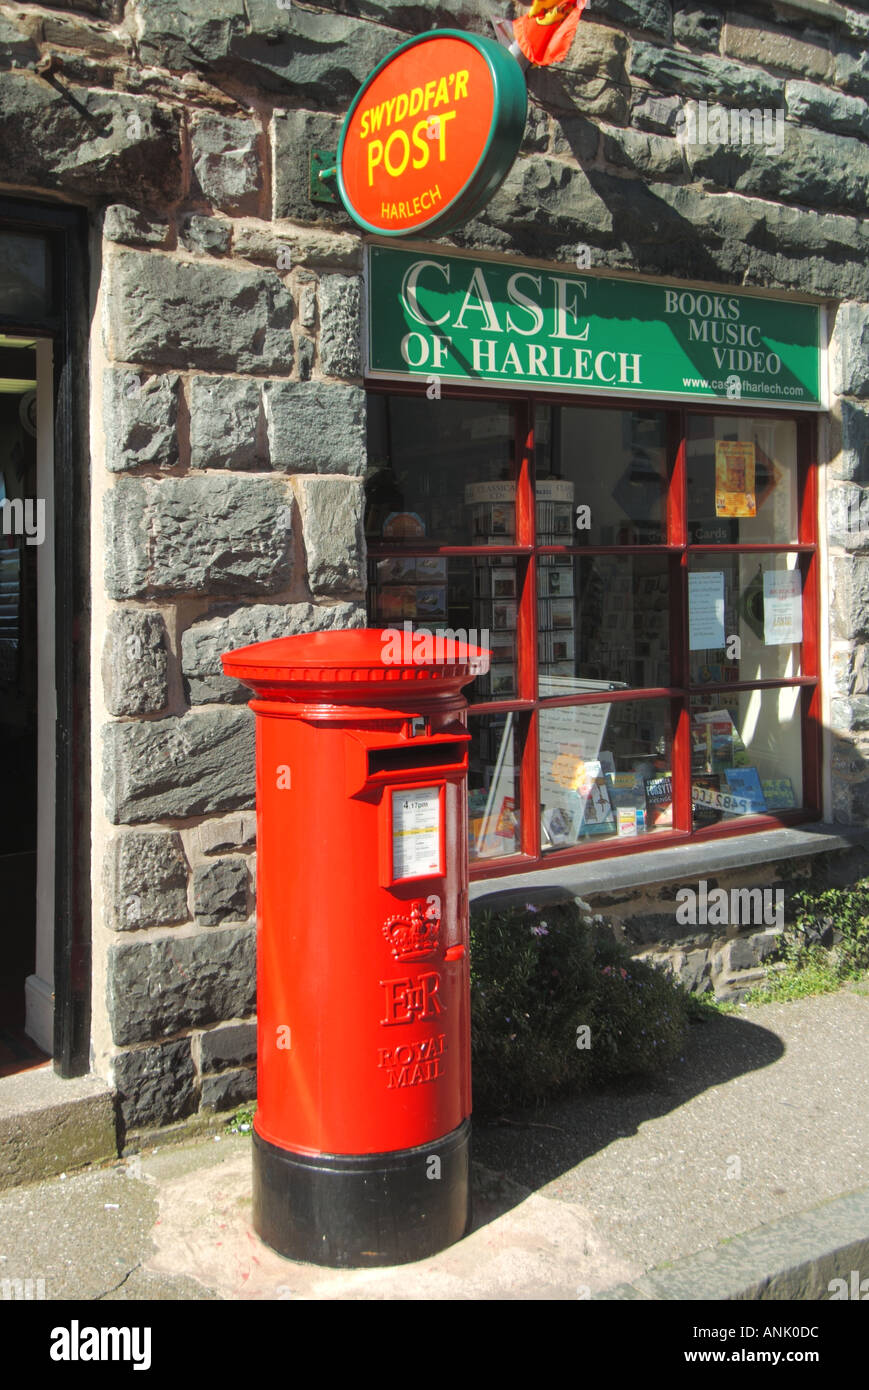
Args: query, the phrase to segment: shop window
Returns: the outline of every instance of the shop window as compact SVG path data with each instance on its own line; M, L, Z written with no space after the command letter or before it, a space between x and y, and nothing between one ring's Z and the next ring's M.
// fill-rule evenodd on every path
M488 399L371 393L369 397L369 467L366 482L366 529L369 552L369 621L374 626L440 629L486 643L492 651L491 670L469 687L471 746L469 828L471 861L478 873L619 853L818 816L817 564L810 417L658 408L602 408L515 396Z

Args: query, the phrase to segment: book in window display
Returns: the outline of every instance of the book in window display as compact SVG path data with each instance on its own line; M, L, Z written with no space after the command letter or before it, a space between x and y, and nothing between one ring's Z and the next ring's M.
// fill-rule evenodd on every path
M575 838L614 834L616 827L616 821L606 778L601 762L592 760L582 766L576 789L579 804L574 826Z
M729 791L743 800L746 806L745 814L760 814L766 812L767 804L757 768L751 767L732 767L725 770L725 778Z
M672 807L672 778L669 771L657 776L644 778L646 799L647 825L650 830L673 826Z
M762 779L761 786L767 810L772 811L795 808L798 803L792 780L788 777Z
M691 798L692 802L693 823L695 828L717 823L721 820L720 797L721 775L716 773L692 774Z
M644 833L646 829L646 797L644 779L632 770L627 772L612 772L607 775L610 797L616 818L617 832L619 836L633 836Z

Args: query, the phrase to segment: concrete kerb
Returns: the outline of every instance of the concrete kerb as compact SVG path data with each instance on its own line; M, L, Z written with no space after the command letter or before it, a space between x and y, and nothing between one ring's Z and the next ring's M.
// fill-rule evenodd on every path
M594 1300L718 1301L829 1300L832 1279L844 1279L850 1288L851 1273L869 1274L869 1188L824 1203L810 1210L774 1222L668 1265L652 1270L632 1282L616 1285L591 1295Z
M0 1080L0 1191L118 1157L118 1150L114 1092L106 1083L92 1076L62 1079L48 1065Z

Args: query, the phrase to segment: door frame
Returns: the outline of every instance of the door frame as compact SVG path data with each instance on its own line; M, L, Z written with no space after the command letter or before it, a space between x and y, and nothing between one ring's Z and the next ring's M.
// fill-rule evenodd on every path
M89 665L90 637L90 584L88 432L88 283L87 216L84 210L30 199L22 200L0 195L0 232L33 232L49 237L53 292L50 315L26 322L0 317L0 333L51 340L53 353L54 635L56 707L54 749L54 880L53 943L54 973L53 1060L58 1075L71 1077L88 1073L90 1062L91 957Z

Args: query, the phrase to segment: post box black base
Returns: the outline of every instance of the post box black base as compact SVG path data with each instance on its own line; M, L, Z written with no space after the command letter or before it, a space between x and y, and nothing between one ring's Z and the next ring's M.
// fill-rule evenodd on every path
M470 1226L469 1144L470 1119L442 1138L420 1147L372 1155L302 1155L275 1146L253 1133L253 1228L270 1247L287 1258L338 1268L384 1266L423 1259L458 1241Z

